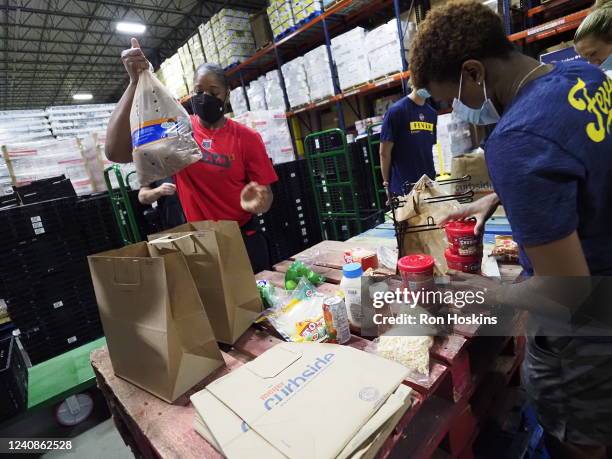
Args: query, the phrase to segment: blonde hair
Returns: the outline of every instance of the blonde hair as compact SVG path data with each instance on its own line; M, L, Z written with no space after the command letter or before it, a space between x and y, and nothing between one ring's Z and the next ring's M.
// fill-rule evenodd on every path
M574 42L576 43L590 36L604 41L608 43L612 43L612 0L597 0L592 11L583 21L578 28L574 37Z

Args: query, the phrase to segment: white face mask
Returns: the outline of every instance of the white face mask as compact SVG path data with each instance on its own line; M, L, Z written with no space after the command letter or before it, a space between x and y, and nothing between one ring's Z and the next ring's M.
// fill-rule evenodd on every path
M476 125L488 125L497 123L501 118L491 100L487 97L486 84L483 80L485 100L480 109L474 109L466 105L460 100L462 84L462 75L461 73L460 82L459 93L458 97L453 100L453 111L458 118L468 123Z
M608 71L612 71L612 54L610 54L602 63L600 66L604 72Z

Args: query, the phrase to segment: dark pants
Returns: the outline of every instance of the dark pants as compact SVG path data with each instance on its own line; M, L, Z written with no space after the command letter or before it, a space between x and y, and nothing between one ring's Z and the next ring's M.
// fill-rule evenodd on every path
M266 238L262 232L252 229L251 224L246 224L241 229L242 234L245 245L251 264L254 273L256 274L262 271L271 269L269 246Z

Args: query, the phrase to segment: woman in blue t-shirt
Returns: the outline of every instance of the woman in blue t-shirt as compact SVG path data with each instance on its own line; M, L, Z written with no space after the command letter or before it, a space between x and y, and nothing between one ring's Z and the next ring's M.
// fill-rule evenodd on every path
M426 88L435 100L450 103L456 116L476 125L496 125L485 144L485 156L495 193L466 206L443 221L476 217L478 233L499 203L503 203L514 237L521 249L521 263L529 280L518 285L504 286L482 277L469 277L468 284L486 289L491 302L529 310L528 347L523 369L523 382L545 431L549 450L554 457L575 457L604 458L612 449L612 345L608 294L605 303L591 295L594 275L604 282L612 282L612 253L612 83L598 67L582 62L561 63L546 65L515 50L506 37L501 19L491 9L476 1L459 1L445 4L430 11L420 27L411 49L410 65L412 82L417 87Z

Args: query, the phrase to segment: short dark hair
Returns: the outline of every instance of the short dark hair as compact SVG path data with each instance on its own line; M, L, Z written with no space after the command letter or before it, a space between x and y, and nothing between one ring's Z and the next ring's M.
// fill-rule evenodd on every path
M229 89L229 81L227 77L223 68L219 65L215 63L204 63L197 67L194 77L196 80L199 76L210 72L214 74L218 81L220 83L227 89Z
M472 0L461 0L450 2L431 10L424 21L419 24L418 31L410 49L410 68L412 81L416 87L425 88L432 81L459 81L462 63L470 59L480 60L493 57L506 57L515 49L506 36L501 18L487 6Z

